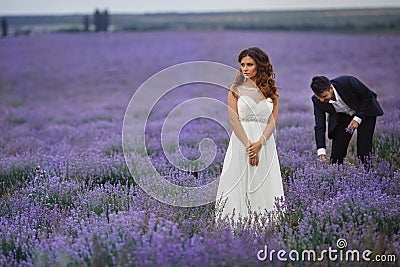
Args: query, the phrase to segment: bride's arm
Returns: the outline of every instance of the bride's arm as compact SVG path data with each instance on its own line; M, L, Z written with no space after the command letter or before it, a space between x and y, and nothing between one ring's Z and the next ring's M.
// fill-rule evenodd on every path
M272 111L272 115L269 119L266 127L264 131L262 136L261 136L259 141L261 141L263 145L267 139L268 140L269 138L273 133L275 131L277 119L278 119L278 100L275 101L274 106Z
M238 99L233 91L229 91L228 98L227 103L228 101L228 112L230 125L231 125L235 134L243 144L243 145L247 147L249 143L249 140L239 120L237 103Z

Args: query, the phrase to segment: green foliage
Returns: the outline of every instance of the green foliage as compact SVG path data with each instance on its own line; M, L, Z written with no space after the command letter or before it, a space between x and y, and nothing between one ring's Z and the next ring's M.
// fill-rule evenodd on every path
M24 118L18 117L14 117L12 118L8 118L7 121L9 124L14 125L20 125L26 123L26 119Z
M17 167L13 166L8 170L7 170L0 168L0 197L6 194L12 193L12 192L20 187L30 178L34 177L34 166L33 164L31 165L21 166Z
M395 166L395 168L400 168L400 153L399 149L400 145L400 133L393 131L387 131L383 129L379 132L374 135L373 145L374 150L378 157L378 158L389 162Z
M15 241L11 241L7 242L6 240L2 239L1 244L1 249L2 253L4 256L8 256L10 252L13 254L14 260L15 258L17 262L26 261L28 256L26 252L24 252L21 246L21 244L16 244Z

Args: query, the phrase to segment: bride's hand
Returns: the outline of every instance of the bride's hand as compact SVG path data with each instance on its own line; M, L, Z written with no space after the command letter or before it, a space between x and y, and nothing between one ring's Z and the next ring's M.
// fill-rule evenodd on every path
M262 146L262 140L259 140L259 141L252 143L251 143L247 146L246 151L250 159L251 159L257 156L258 158L258 153L260 150Z
M254 156L256 157L250 158L249 157L249 162L251 166L258 166L259 160L258 155Z

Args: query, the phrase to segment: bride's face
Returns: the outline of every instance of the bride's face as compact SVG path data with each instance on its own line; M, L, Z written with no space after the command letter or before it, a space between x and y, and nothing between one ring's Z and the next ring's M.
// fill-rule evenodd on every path
M250 79L254 82L256 81L257 69L257 65L254 59L249 56L248 56L241 58L240 67L241 65L240 69L244 76Z

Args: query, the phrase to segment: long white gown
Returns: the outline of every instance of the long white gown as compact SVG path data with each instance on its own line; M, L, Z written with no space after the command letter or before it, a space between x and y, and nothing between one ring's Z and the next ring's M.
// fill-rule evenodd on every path
M239 96L237 104L239 121L248 139L252 142L258 141L262 134L267 137L266 143L262 147L258 154L259 158L259 162L258 166L250 166L245 146L236 135L234 130L231 135L230 140L225 157L222 171L219 183L216 203L216 207L218 215L231 217L234 209L234 216L233 218L236 222L240 217L246 217L251 213L255 212L263 214L267 211L270 212L276 209L275 202L275 197L284 199L284 194L278 157L276 149L276 145L273 133L275 129L272 113L273 107L273 102L271 98L265 98L259 89L254 87L237 86L236 92Z

